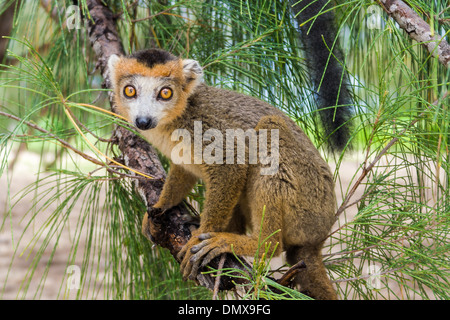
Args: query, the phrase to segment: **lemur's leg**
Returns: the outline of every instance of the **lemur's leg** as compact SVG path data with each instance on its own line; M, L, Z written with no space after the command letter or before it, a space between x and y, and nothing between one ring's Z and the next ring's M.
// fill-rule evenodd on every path
M245 187L248 165L232 165L222 164L203 167L204 172L203 174L206 187L206 195L204 209L201 215L200 226L198 230L194 231L191 238L178 255L178 259L181 260L181 268L184 278L195 278L197 272L196 267L193 271L192 266L197 266L202 261L196 261L197 256L191 250L194 246L199 244L202 239L198 238L199 234L221 232L226 231L233 216L233 212Z
M158 202L154 206L155 208L159 208L164 211L179 204L187 195L191 191L198 179L198 178L178 165L171 164L171 166L160 196Z

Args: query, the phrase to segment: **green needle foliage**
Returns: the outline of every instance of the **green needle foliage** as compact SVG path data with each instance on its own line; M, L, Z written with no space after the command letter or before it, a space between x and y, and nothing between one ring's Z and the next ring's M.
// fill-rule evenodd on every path
M329 154L322 146L325 140L317 118L314 95L298 34L298 28L287 1L258 0L198 1L146 1L116 0L107 2L117 18L117 27L126 52L151 47L160 47L182 57L196 59L204 66L205 80L208 84L240 91L260 98L282 109L301 126L335 170L336 188L343 195L337 205L337 222L324 249L324 260L341 299L449 299L449 229L450 197L449 139L450 121L448 89L450 72L396 24L376 2L366 0L338 1L335 8L343 59L341 63L348 73L354 102L352 147L339 154ZM38 1L20 1L0 0L0 15L10 3L16 7L6 58L0 68L0 194L7 200L0 221L0 234L8 234L13 254L0 286L0 297L9 296L11 291L18 298L40 298L46 296L47 283L56 265L62 264L63 271L56 285L55 298L104 299L210 299L213 294L191 282L182 281L178 265L167 251L154 246L141 235L140 224L146 208L134 190L128 171L111 164L110 160L121 155L109 140L114 126L123 124L122 120L93 107L110 108L87 33L87 15L75 29L69 22L75 16L65 13L71 1L50 1L48 9ZM275 293L270 264L272 248L262 248L266 257L255 264L244 299L304 299L303 295L287 288ZM448 0L415 0L407 3L431 25L433 31L448 40L450 14ZM16 179L21 173L14 164L25 148L37 156L31 173L35 181L20 192L13 192ZM18 286L12 280L16 265L25 259L28 269ZM79 289L70 291L72 265L80 270ZM202 206L204 187L199 185L189 197ZM359 164L351 174L342 171L346 161ZM82 13L87 14L87 3L79 0ZM18 234L13 229L19 220L21 228ZM236 270L223 270L223 274L234 274ZM26 212L18 211L26 203ZM71 246L61 248L68 240Z

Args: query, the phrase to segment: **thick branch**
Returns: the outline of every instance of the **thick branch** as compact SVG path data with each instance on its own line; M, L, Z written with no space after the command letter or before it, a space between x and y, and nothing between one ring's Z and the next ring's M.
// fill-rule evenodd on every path
M450 65L450 46L446 40L438 35L432 32L430 26L411 8L407 4L400 0L379 0L381 5L391 17L395 19L402 29L403 29L408 33L410 37L425 46L430 53L435 57L438 57L439 60L447 69Z
M158 200L166 174L160 162L157 154L151 145L123 127L117 127L113 133L116 143L121 151L126 165L132 168L158 178L159 179L135 179L136 189L146 203L148 219L145 219L144 232L148 234L153 242L168 249L175 258L183 246L191 238L191 229L198 227L199 222L189 212L186 206L179 205L163 213L154 210L153 206ZM97 65L103 76L106 88L110 88L111 84L107 68L107 61L112 54L123 55L124 51L117 31L113 15L109 8L103 5L100 0L87 0L88 7L91 18L88 25L89 38L98 60ZM246 271L245 267L236 259L232 255L228 254L224 264L224 268L236 268ZM201 285L213 290L215 282L213 276L200 274L197 279ZM229 276L221 276L219 290L227 290L235 287ZM220 258L218 257L210 263L211 268L218 268ZM115 111L113 93L109 92L112 110ZM234 282L239 282L239 279L233 279Z

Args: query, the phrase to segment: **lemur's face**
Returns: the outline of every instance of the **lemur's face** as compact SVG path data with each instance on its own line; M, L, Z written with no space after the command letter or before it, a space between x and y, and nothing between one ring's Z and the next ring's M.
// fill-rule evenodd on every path
M170 122L183 113L187 99L202 79L202 69L197 61L179 59L167 52L156 49L144 50L127 57L120 57L113 55L109 58L108 65L115 96L118 112L126 118L139 129L146 130L155 128L158 124Z

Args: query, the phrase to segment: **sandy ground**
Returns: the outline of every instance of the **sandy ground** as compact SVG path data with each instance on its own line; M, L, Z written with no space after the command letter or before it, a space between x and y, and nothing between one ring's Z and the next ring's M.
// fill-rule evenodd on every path
M69 265L69 253L74 242L74 228L78 220L77 214L71 214L68 219L67 226L63 228L60 238L49 237L46 249L42 251L40 246L47 241L45 236L53 231L43 223L51 216L57 204L53 203L37 215L29 222L35 211L33 207L33 199L36 195L32 193L21 197L25 188L36 181L39 161L39 155L23 150L15 165L13 175L8 177L4 176L0 177L0 221L3 225L0 232L0 299L52 299L61 298L72 299L76 297L78 291L73 286L78 276L77 272L82 260L82 248L84 248L84 236L80 237L79 252L73 262ZM86 293L85 297L102 297L102 289ZM73 213L80 212L80 203L76 203ZM29 267L33 266L37 263L33 273ZM45 282L40 279L47 273ZM40 255L41 259L34 259ZM40 179L46 176L41 174Z
M28 224L30 215L33 214L32 205L33 194L25 196L11 209L10 199L36 180L37 165L39 161L38 155L25 151L20 154L14 169L13 177L0 176L0 217L4 224L0 232L0 298L7 299L25 298L30 299L34 298L43 299L67 298L72 299L76 297L77 290L67 290L71 282L63 279L68 276L72 280L77 278L71 278L76 272L68 272L68 257L74 237L69 228L65 228L57 244L56 250L52 252L55 242L52 238L45 251L41 253L39 249L44 237L35 240L34 237L41 227L46 218L53 212L55 205L51 205L34 219L33 223ZM345 191L361 160L355 159L344 162L340 169L342 189ZM82 294L84 298L104 298L100 282L96 290ZM35 263L33 258L42 253L42 257L38 262L33 275L29 268ZM78 218L76 214L72 214L69 219L69 225L76 225ZM47 264L50 264L45 283L40 280L45 271ZM78 267L81 262L81 252L72 264ZM336 188L338 203L342 202L340 188ZM84 247L84 237L80 237L79 249ZM356 208L352 208L347 214L347 218L355 213ZM77 213L77 207L72 211ZM360 196L356 194L354 200ZM98 268L102 271L103 265ZM27 281L31 275L31 281ZM48 262L52 256L51 263ZM13 265L11 262L14 256Z

